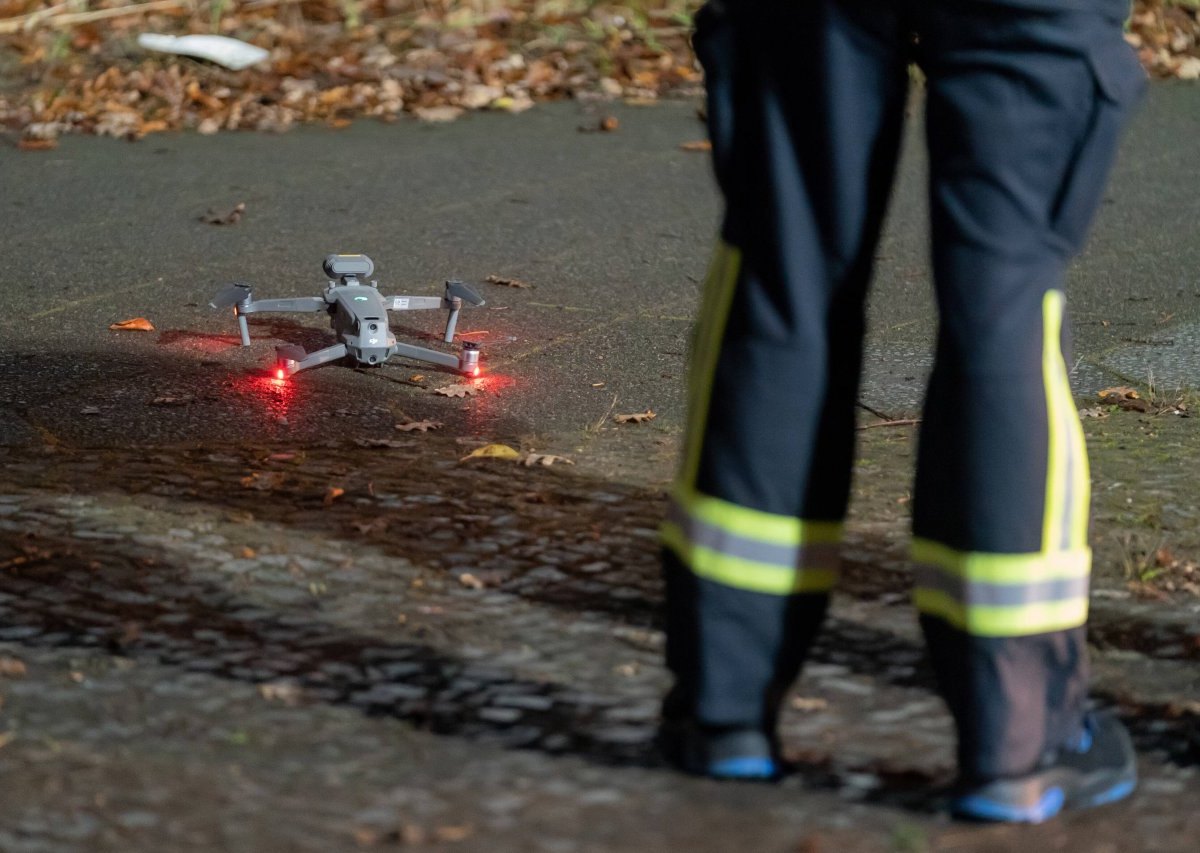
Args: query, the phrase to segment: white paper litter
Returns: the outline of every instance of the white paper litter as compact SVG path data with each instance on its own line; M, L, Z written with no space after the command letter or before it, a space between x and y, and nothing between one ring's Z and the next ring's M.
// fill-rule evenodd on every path
M208 60L233 70L240 70L265 60L269 57L269 51L236 39L223 36L196 34L178 37L154 33L141 33L136 40L140 46L149 50L189 56Z

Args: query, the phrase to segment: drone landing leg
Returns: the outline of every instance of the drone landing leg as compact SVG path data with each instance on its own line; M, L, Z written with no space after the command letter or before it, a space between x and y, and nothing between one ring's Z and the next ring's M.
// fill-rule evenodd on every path
M242 346L251 346L251 341L248 329L248 324L246 318L242 313L238 312L237 317Z

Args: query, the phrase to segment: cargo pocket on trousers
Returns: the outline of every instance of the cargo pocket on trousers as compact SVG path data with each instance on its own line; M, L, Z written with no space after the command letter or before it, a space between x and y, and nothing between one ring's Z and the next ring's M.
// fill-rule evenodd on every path
M1104 41L1096 43L1088 52L1087 58L1095 83L1095 94L1092 114L1086 132L1078 144L1051 216L1051 227L1072 255L1083 247L1090 226L1101 201L1116 154L1121 134L1146 87L1146 76L1132 49L1120 35L1106 30Z

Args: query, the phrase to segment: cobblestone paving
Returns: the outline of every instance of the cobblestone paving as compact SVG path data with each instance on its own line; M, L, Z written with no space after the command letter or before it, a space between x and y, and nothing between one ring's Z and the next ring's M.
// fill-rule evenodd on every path
M1121 712L1136 734L1146 781L1131 804L1028 830L964 828L947 823L936 807L951 772L952 732L937 700L908 608L900 520L877 511L890 497L868 494L849 545L846 587L782 724L799 771L779 787L718 785L679 777L662 768L651 743L657 702L663 688L654 531L663 506L660 491L573 472L458 460L463 448L452 440L424 436L386 448L339 446L121 450L0 449L0 764L6 807L0 819L0 849L10 851L97 849L285 849L628 850L641 849L988 850L1186 850L1200 829L1191 807L1200 785L1188 731L1196 724L1196 621L1189 603L1133 602L1117 583L1099 589L1094 624L1098 695ZM863 456L896 459L896 436L868 432Z

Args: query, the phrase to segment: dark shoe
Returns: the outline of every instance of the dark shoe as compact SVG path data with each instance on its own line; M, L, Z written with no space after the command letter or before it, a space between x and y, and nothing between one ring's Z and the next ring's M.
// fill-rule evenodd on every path
M756 729L703 727L690 720L664 722L659 731L658 741L661 752L668 762L687 773L727 780L774 781L782 775L782 763L777 757L777 751L768 735Z
M1096 713L1088 715L1078 743L1071 747L1064 747L1044 760L1039 768L1024 776L994 780L962 791L951 803L951 811L958 817L981 821L1039 823L1053 817L1063 810L1092 808L1119 800L1131 794L1137 783L1136 757L1128 731L1114 716Z

